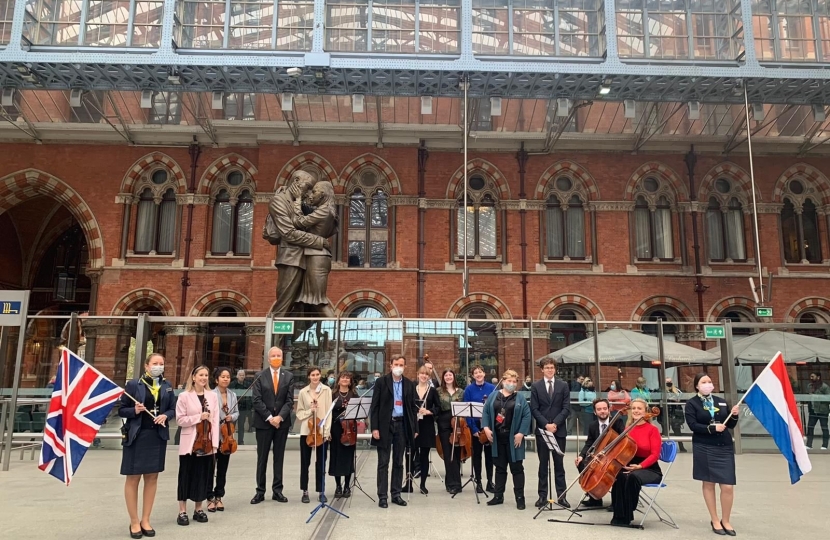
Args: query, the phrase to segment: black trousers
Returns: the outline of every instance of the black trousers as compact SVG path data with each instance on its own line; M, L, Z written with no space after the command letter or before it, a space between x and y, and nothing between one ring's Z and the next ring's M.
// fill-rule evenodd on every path
M345 478L341 476L334 476L336 485L337 489L338 488L344 487L348 489L351 487L351 474L346 474ZM345 486L343 483L343 479L345 479Z
M549 464L549 456L553 456L554 470L554 482L557 497L567 490L564 465L563 461L564 457L559 455L548 448L544 440L541 435L537 437L536 448L539 459L538 478L538 492L539 496L547 499L549 494L548 478ZM561 450L565 453L566 437L555 436L556 440Z
M225 496L226 477L231 455L229 454L216 453L214 462L215 480L213 473L211 476L211 486L208 493L208 499L220 498Z
M301 467L300 486L302 491L307 491L309 482L309 466L311 465L312 453L315 449L307 444L305 436L300 436ZM324 459L323 445L316 446L316 459L314 468L315 470L315 491L319 493L322 492L322 483Z
M265 494L266 476L269 452L272 452L273 472L272 493L281 493L283 489L283 466L285 449L290 426L284 422L278 430L272 427L262 429L257 427L256 432L257 447L256 490L258 494Z
M421 487L425 487L427 478L429 475L430 465L430 454L431 448L427 447L416 447L414 450L413 461L417 462L421 470L420 483Z
M392 498L399 497L402 491L403 475L404 471L403 460L405 449L404 420L393 420L390 425L390 442L388 447L377 446L378 457L377 480L378 496L380 500L386 500L390 491L389 480L389 473L390 455L392 460L391 494Z
M493 462L492 449L489 444L484 446L479 440L477 436L473 436L472 439L472 462L473 470L476 481L480 483L482 479L481 471L482 467L482 452L484 455L484 460L486 476L488 483L493 481Z
M445 485L448 490L457 489L461 489L462 485L460 469L461 465L460 454L460 449L456 447L453 452L453 447L450 443L451 429L445 429L439 426L438 433L443 452L443 459L445 467Z
M634 519L634 513L638 505L640 492L643 485L660 482L662 478L662 474L652 469L643 469L635 470L628 473L624 472L620 472L617 476L613 485L611 493L613 510L613 520L619 522L630 524Z
M811 447L813 443L815 428L816 424L819 422L822 430L822 447L827 448L830 441L830 434L828 431L828 415L819 415L812 413L808 416L807 437L807 446Z
M512 437L506 432L503 438L500 434L497 446L498 456L493 458L495 467L495 488L494 492L497 497L503 496L506 488L507 474L508 465L513 478L514 492L517 501L524 498L525 474L522 460L516 461L510 461L510 448L512 444Z

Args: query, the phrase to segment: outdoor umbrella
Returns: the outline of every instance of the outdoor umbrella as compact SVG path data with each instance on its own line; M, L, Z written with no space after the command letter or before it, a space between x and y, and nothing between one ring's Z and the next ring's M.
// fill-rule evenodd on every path
M823 339L787 332L770 330L733 340L733 358L743 364L767 364L778 351L782 352L785 362L789 363L804 362L830 362L830 341ZM716 355L720 356L720 348L711 351Z

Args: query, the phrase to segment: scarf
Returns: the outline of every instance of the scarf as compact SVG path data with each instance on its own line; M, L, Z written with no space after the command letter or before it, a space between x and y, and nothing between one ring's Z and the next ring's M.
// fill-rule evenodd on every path
M147 373L141 380L149 390L153 397L155 402L159 401L160 385L161 379L152 377Z

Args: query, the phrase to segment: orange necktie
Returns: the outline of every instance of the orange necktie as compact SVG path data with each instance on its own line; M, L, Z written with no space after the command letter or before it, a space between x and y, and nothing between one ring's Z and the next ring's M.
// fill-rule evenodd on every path
M275 394L277 393L279 388L279 384L278 371L274 371L272 374L273 381L273 385L275 390Z

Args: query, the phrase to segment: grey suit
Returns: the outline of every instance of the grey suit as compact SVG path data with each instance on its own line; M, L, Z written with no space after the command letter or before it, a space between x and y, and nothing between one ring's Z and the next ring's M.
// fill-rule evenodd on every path
M290 312L302 289L305 267L304 248L323 249L323 237L299 230L294 226L292 217L294 213L292 196L288 188L283 186L276 191L269 204L269 212L276 226L280 239L276 263L278 271L277 296L277 302L274 311L274 317L283 317Z

